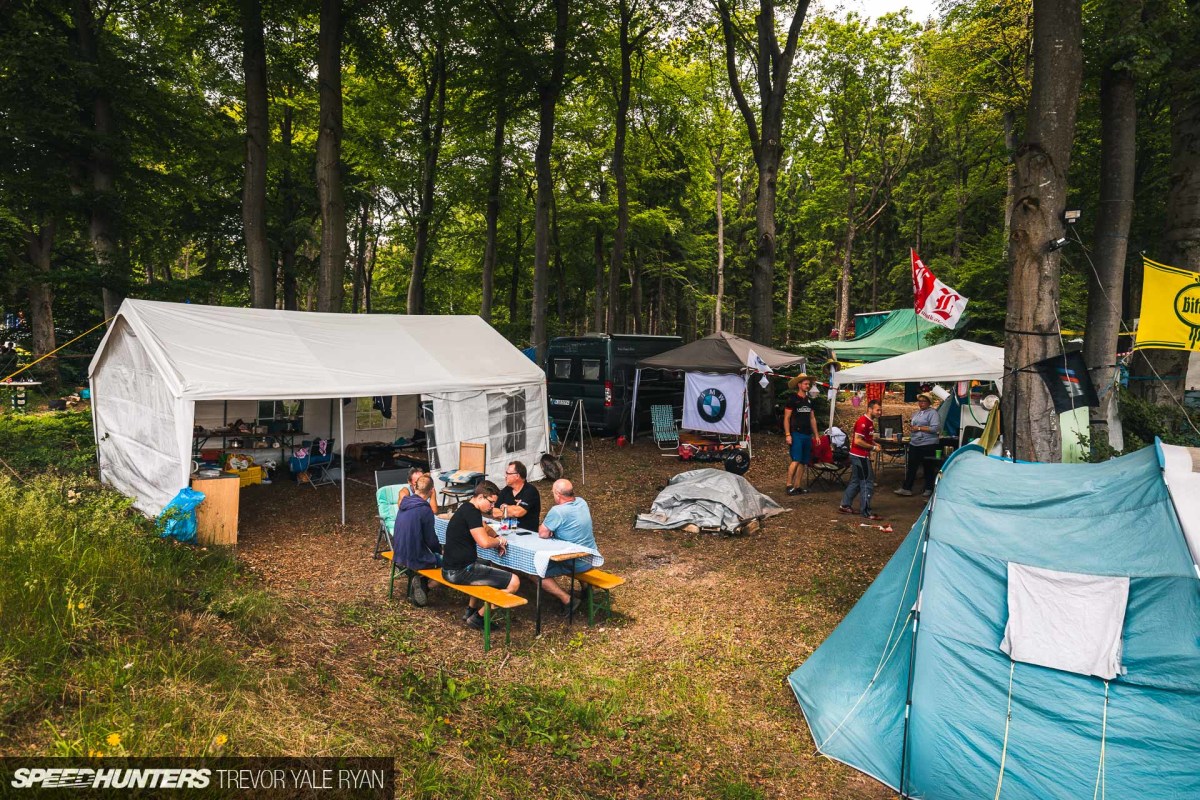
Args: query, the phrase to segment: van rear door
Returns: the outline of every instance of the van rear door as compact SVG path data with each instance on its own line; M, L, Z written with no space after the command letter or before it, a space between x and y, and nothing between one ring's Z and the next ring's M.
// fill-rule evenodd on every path
M597 338L562 338L553 340L550 344L547 359L547 384L550 417L562 423L568 422L575 410L576 402L582 398L589 425L596 426L603 424L605 412L605 384L607 368L608 339Z

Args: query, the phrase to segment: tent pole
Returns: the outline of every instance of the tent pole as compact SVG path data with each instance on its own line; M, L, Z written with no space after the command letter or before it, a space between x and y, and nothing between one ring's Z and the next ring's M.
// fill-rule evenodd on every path
M346 521L345 512L345 476L347 467L346 463L345 452L344 415L344 403L339 402L339 435L341 462L339 477L341 501L341 523L344 527Z
M917 589L917 599L916 606L912 613L913 620L912 639L910 643L910 649L903 731L899 791L900 797L908 798L907 790L909 735L914 680L915 676L914 671L915 657L920 618L923 586L927 561L927 549L932 515L937 498L935 481L935 489L926 513L921 546L922 560ZM940 472L936 481L940 482Z
M749 393L748 384L750 372L744 374L743 414L743 427L747 449L747 454L751 459L753 456L751 437L749 411Z
M636 412L638 393L640 385L640 378L642 370L639 368L635 370L635 378L631 403L630 426L630 434L629 441L631 446L635 438L636 432Z

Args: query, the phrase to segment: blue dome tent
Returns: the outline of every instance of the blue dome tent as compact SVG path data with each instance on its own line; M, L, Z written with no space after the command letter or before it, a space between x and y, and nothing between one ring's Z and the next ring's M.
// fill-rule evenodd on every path
M788 679L820 752L872 776L907 797L1036 799L1112 797L1167 798L1200 797L1200 492L1187 449L1158 445L1102 464L1028 464L988 457L972 445L957 452L948 462L930 504L874 583L831 635Z

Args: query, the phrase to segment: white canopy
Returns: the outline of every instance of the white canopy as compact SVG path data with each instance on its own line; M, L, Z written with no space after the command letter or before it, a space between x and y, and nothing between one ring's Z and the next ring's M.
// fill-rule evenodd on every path
M881 382L954 382L964 380L1000 380L1004 372L1004 352L1002 348L957 339L936 345L842 371L836 373L833 379L835 385Z
M548 442L544 372L478 316L418 316L318 313L125 300L91 362L92 406L102 479L134 498L136 508L155 514L188 482L192 456L192 433L196 400L308 399L419 395L432 401L436 432L435 462L448 469L455 469L460 441L487 441L487 473L499 478L507 461L523 460L533 471Z
M93 375L103 360L109 340L127 330L138 339L173 397L192 399L296 399L370 396L513 386L545 378L540 369L478 316L442 316L322 313L222 307L126 299L91 363L89 373Z

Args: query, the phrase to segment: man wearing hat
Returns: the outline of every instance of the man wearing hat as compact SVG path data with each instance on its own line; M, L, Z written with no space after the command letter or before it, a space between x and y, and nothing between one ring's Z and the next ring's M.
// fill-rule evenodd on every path
M812 379L806 375L799 375L789 380L788 386L796 391L786 401L784 411L784 426L786 439L790 452L790 463L788 471L786 494L791 495L801 494L807 491L803 486L807 475L807 467L811 460L812 446L817 434L816 414L809 394L812 387Z
M918 466L923 467L924 479L924 498L932 495L936 473L936 467L932 462L925 460L933 457L939 441L940 418L936 410L932 408L932 399L929 393L923 393L917 395L919 410L914 413L910 421L911 436L907 454L906 472L902 487L895 490L896 495L911 496L917 472Z

